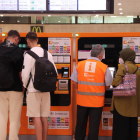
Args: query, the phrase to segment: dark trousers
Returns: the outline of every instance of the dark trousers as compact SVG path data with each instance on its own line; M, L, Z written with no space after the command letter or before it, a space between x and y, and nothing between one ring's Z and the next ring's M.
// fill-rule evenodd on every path
M103 107L99 108L93 108L87 107L77 106L77 123L75 135L75 140L84 140L86 135L86 131L88 118L89 116L89 129L88 140L98 140L99 127L102 113Z
M113 118L113 133L112 140L137 140L138 138L138 118L136 117L125 117L119 114L115 108L114 107Z

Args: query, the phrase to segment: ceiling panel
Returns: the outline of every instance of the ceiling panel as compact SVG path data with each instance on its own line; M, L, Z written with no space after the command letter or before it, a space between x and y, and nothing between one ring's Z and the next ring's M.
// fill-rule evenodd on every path
M114 14L119 15L117 14L121 14L119 13L122 12L124 16L125 15L140 15L140 0L114 0ZM118 3L121 3L123 5L118 5ZM124 9L121 11L119 9L120 8Z

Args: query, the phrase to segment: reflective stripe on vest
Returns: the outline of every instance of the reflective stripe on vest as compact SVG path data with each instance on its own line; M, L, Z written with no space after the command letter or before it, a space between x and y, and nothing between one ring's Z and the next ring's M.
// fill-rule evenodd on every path
M105 94L106 93L101 93L89 92L84 92L78 91L78 94L83 95L96 96L104 96Z
M93 82L82 81L78 81L78 84L85 85L98 86L105 86L105 83L101 83Z

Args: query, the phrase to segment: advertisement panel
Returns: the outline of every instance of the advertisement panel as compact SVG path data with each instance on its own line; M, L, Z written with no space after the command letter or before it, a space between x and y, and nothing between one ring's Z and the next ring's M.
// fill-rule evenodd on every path
M71 42L70 38L48 38L48 51L53 55L71 55Z
M140 55L140 37L123 37L123 48L121 49L130 48L136 52L136 55Z

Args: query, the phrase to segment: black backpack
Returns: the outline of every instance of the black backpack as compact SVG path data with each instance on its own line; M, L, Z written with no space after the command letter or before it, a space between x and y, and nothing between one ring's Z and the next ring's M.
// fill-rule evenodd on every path
M11 88L12 87L14 83L13 68L14 63L13 63L11 58L9 56L5 55L1 55L0 58L0 89L4 89Z
M35 65L35 72L33 84L35 89L36 89L42 92L52 92L56 90L57 74L56 70L54 66L55 65L51 63L48 59L48 54L46 50L44 50L44 57L40 57L32 51L28 51L27 54L28 54L34 58L36 60ZM32 76L30 72L30 78L26 88L27 88L29 84L31 79L32 79L33 81Z

